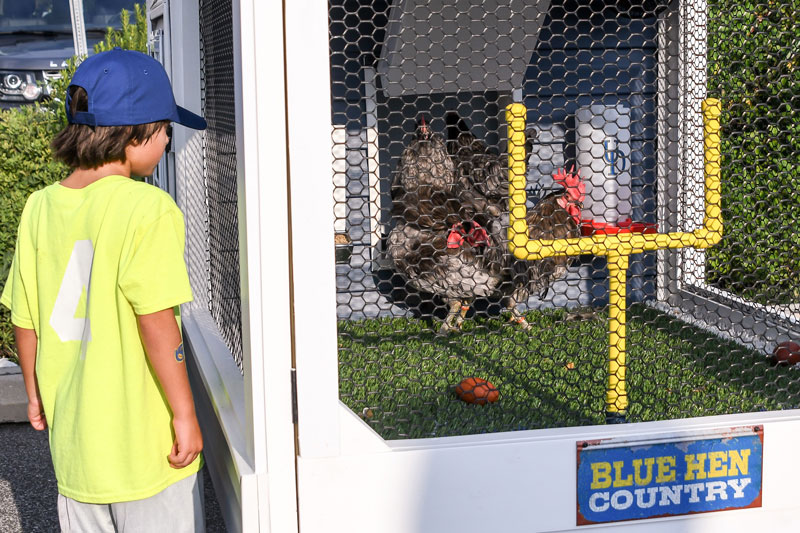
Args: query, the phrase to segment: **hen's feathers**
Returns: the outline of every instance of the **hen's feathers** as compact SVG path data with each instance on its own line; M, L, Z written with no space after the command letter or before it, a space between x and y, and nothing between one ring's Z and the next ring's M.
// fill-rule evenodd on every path
M416 136L402 153L392 188L393 216L397 219L423 227L443 230L451 227L461 221L481 217L484 212L490 211L499 216L499 210L491 207L486 198L458 179L454 162L447 150L446 143L440 134L430 134L425 124L418 125Z
M403 273L411 284L419 290L448 298L465 299L476 297L490 297L496 290L501 280L497 263L492 261L486 253L485 247L462 246L457 248L447 248L447 232L418 227L400 221L391 233L388 242L389 253L393 259L397 270Z
M539 201L533 208L528 210L526 218L528 229L528 235L530 239L556 239L580 237L580 231L577 223L573 218L559 203L559 199L563 197L565 193L560 190L549 194ZM565 275L570 261L570 257L554 257L533 261L525 261L526 267L525 279L519 280L519 284L527 286L527 290L536 294L540 294L546 291L552 283Z
M423 188L446 192L450 190L456 181L455 167L452 160L447 152L445 142L441 135L417 133L415 138L402 153L395 185L400 187L407 191Z
M448 138L447 149L454 161L458 178L463 187L473 190L494 203L500 202L507 193L507 157L503 157L492 151L472 134L464 121L456 113L450 112L446 117Z

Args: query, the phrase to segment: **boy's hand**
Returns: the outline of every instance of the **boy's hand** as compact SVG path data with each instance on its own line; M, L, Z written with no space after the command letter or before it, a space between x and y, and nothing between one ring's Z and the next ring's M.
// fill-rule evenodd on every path
M35 371L38 340L35 330L14 326L15 338L26 392L28 399L27 413L29 421L34 429L41 431L47 428L47 422L45 417Z
M173 418L173 426L175 433L175 441L168 459L171 467L177 469L184 468L193 462L203 449L203 441L202 436L196 416L193 415L184 419Z
M40 397L37 394L36 398L32 400L29 398L27 410L30 423L34 429L41 431L47 428L47 424Z

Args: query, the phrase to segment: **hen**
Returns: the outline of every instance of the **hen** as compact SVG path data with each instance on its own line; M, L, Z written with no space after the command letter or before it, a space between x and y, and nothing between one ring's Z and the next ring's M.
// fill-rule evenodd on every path
M392 191L394 227L387 238L387 248L397 270L404 275L410 285L418 290L443 297L451 304L451 312L443 327L449 326L450 316L459 312L461 301L479 297L488 297L495 293L501 280L496 252L490 253L488 237L479 220L489 221L488 210L499 216L499 209L491 209L485 197L466 186L457 176L454 164L441 135L432 133L423 117L417 127L414 138L402 153ZM452 246L450 234L459 226L469 242L468 246Z
M397 268L415 289L442 297L447 301L449 310L441 328L443 332L460 327L475 297L500 297L504 306L510 311L512 320L527 330L531 327L517 308L518 304L526 302L531 291L544 293L552 282L565 274L569 258L550 258L538 261L519 261L510 254L507 247L507 166L503 156L493 153L470 133L463 120L448 116L448 142L437 134L432 134L423 119L418 126L416 136L402 154L393 188L393 213L396 223L388 238L388 250ZM547 195L528 211L527 219L530 238L552 239L579 236L579 217L585 189L579 175L562 170L553 177L564 189Z
M574 173L574 165L569 172L562 168L553 174L554 182L565 189L551 192L536 203L533 208L528 209L526 217L529 239L559 239L580 237L580 218L583 200L585 196L585 185L581 180L579 172ZM522 314L516 310L517 304L527 302L530 293L538 294L543 301L552 283L566 275L571 258L562 256L532 261L521 261L506 252L507 267L510 272L510 282L502 287L507 299L506 303L512 314L512 319L520 324L525 330L532 328Z

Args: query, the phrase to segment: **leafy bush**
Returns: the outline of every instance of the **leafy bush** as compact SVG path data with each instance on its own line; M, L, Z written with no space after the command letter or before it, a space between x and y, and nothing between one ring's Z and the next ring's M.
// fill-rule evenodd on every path
M67 88L78 62L74 57L69 61L61 79L52 82L52 98L42 105L25 106L9 110L0 110L0 286L5 284L12 260L20 214L29 195L33 192L66 177L69 170L66 166L53 160L50 148L50 140L67 124L64 103ZM124 9L121 13L122 28L118 30L109 28L104 41L95 46L95 53L116 47L146 51L147 36L145 11L137 4L135 8L135 24L130 24L130 14ZM0 357L10 357L16 360L10 314L7 308L0 306Z
M131 25L130 18L130 13L126 10L122 9L120 18L121 22L121 30L115 30L111 27L107 28L105 39L101 42L94 46L95 53L109 50L115 47L119 47L123 49L136 50L146 53L147 47L147 34L146 13L145 8L136 3L134 6L134 14L135 22Z
M60 120L54 114L41 109L36 106L27 106L16 109L0 111L0 185L0 279L4 283L7 278L13 254L20 214L27 198L32 192L61 179L67 174L68 168L52 159L49 144L52 138L61 128ZM0 305L0 357L12 355L13 338L9 310Z
M709 95L718 97L723 101L722 156L724 237L721 243L708 251L708 280L717 285L745 297L764 303L780 304L800 301L800 193L800 122L796 119L800 102L800 39L797 32L800 16L800 0L767 1L711 0L709 4Z

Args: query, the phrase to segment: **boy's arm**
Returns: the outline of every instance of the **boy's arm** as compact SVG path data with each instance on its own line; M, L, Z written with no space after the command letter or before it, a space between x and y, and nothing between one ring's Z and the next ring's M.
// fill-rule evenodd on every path
M175 433L175 441L168 459L172 468L183 468L192 463L202 450L203 445L202 436L196 416L193 399L184 360L182 340L172 308L145 315L137 315L141 334L148 357L166 397L173 414L173 426Z
M35 330L14 326L15 339L16 343L26 391L28 399L28 417L31 424L36 430L44 430L47 426L39 392L35 372L36 356L38 339L36 335Z

